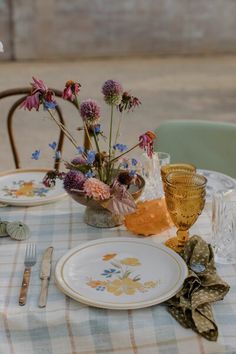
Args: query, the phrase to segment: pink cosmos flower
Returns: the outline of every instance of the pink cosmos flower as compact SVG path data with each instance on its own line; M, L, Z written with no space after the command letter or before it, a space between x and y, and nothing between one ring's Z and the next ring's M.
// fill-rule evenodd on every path
M34 77L32 77L32 78L34 82L32 84L31 82L32 90L32 94L33 94L39 91L39 92L44 93L48 90L48 88L44 83L42 80L39 80Z
M88 178L85 182L83 186L83 189L85 193L88 197L92 198L95 200L104 200L109 198L110 196L110 187L104 183L99 180L95 178Z
M68 86L67 88L66 86L63 92L62 98L66 100L68 99L69 100L73 100L74 95L73 94L71 88L71 86Z
M42 80L39 80L34 77L32 77L33 79L33 83L31 83L31 94L21 103L20 108L23 108L31 111L34 107L38 112L40 104L43 103L45 109L54 109L56 105L55 96L54 92L47 87Z
M30 111L31 111L32 108L35 108L38 112L40 104L40 100L39 95L40 97L40 92L36 92L35 94L28 96L27 96L25 100L21 103L20 108L24 108L26 111L26 109Z
M63 92L62 98L66 100L69 100L74 101L75 97L80 91L80 87L81 87L80 83L70 80L66 82L65 88Z
M156 137L156 136L153 132L149 131L145 132L147 133L141 135L139 138L139 147L143 149L147 152L148 157L152 158L153 151L154 149L153 142Z

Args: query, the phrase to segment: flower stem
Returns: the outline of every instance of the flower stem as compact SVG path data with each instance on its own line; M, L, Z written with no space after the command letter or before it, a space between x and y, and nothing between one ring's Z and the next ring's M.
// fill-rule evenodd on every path
M110 124L109 141L109 149L108 166L107 171L106 182L109 184L112 167L111 160L111 155L112 139L113 122L113 115L114 107L112 103L111 107L111 111Z
M110 163L111 163L117 160L124 155L135 149L135 148L139 146L139 143L135 145L131 148L118 156L117 156L110 161Z
M85 151L93 149L92 148L92 142L90 138L90 135L88 130L87 125L84 121L83 123L84 129L84 145ZM76 106L79 112L79 103L77 95L75 93L75 97L74 101Z
M58 126L64 133L73 145L77 148L78 145L75 140L71 134L64 125L55 118L50 109L46 110L48 111L51 117Z
M76 93L75 96L74 102L79 112L79 103L78 98Z
M111 152L112 138L113 122L113 113L114 107L115 106L111 105L111 112L110 123L110 127L109 142L109 161L110 163L111 156Z
M118 124L116 135L114 145L116 145L118 137L119 137L120 127L123 116L123 111L120 115L119 119Z
M102 165L101 155L99 146L96 134L93 130L93 135L95 143L99 157L99 161L100 165L98 168L98 173L101 181L103 181Z
M84 140L84 145L85 151L93 149L92 148L92 142L90 138L90 136L87 125L84 121L84 135L85 133Z

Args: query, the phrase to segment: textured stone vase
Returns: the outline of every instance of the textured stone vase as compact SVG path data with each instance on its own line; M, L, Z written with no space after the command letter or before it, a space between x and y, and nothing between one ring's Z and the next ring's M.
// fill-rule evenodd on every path
M85 197L83 193L77 192L72 192L68 194L77 202L85 206L86 206L84 217L84 222L91 226L102 228L109 228L121 225L123 222L124 217L123 216L111 213L110 211L104 208L96 201ZM138 176L136 185L131 185L129 191L132 195L135 201L139 198L144 188L145 184L144 179L140 176Z
M91 226L103 228L109 228L117 226L122 225L123 221L123 216L117 215L112 213L108 210L99 205L97 207L93 207L87 206L85 211L84 218L84 222L89 225Z

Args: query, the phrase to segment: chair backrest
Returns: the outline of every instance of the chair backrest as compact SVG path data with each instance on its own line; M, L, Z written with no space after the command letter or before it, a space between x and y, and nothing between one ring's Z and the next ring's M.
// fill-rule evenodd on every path
M157 136L155 150L169 152L171 156L171 162L175 163L180 162L190 163L194 164L197 168L218 171L236 178L236 124L232 123L215 122L196 120L177 120L173 121L167 121L160 124L156 131Z
M0 99L6 98L12 96L20 96L11 106L7 115L7 124L8 134L13 155L15 166L17 169L21 167L20 163L20 159L17 147L15 141L13 129L13 120L14 114L19 106L23 102L27 95L29 95L31 91L30 86L25 88L19 88L11 89L0 92ZM59 133L57 147L58 151L62 151L64 139L64 133L60 129ZM57 104L56 109L58 116L59 121L63 124L65 124L59 104L58 106ZM62 98L62 92L56 89L52 89L58 98ZM54 165L54 169L58 169L60 164L60 160L55 160Z

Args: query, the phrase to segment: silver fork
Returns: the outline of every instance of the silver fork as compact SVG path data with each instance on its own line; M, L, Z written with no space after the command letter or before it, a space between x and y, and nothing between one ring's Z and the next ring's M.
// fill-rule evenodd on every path
M33 243L28 243L26 248L24 264L25 266L21 288L19 298L19 305L23 306L26 303L27 295L29 284L31 272L31 267L33 267L36 263L36 245Z

